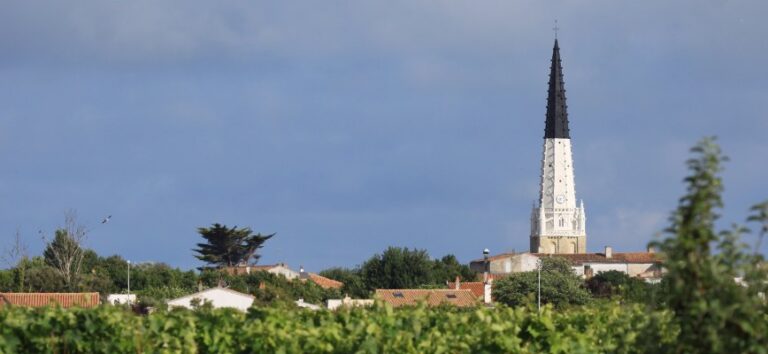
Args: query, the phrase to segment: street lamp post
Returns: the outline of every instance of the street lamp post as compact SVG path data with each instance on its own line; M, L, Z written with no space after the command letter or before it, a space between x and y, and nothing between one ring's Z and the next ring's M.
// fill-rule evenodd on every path
M537 305L538 311L540 314L541 308L541 272L542 264L541 259L537 259L538 271L538 303Z
M489 264L488 260L490 252L488 248L483 249L484 263L484 284L488 283Z
M128 269L127 276L127 287L128 297L128 301L129 305L131 303L130 296L131 293L130 288L130 271L131 261L129 260L127 260Z

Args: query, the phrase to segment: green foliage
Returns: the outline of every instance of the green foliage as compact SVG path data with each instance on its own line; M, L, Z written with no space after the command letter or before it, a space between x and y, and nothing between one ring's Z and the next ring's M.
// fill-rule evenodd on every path
M228 309L213 309L202 306L194 311L182 309L157 312L147 316L137 316L120 308L105 306L93 309L71 309L51 308L35 309L13 308L0 311L0 352L173 353L177 352L202 353L544 353L652 353L667 345L672 345L678 331L667 311L647 312L642 306L622 306L611 304L555 312L548 306L539 314L526 308L507 308L458 310L450 308L430 308L420 307L394 310L386 305L367 309L350 309L338 311L309 311L287 307L254 308L247 314Z
M153 300L156 302L160 302L181 297L194 292L196 290L186 287L182 287L170 285L165 285L163 286L153 286L141 289L136 292L139 299L144 300Z
M438 283L444 286L446 281L454 281L457 275L464 281L474 281L476 274L473 270L470 269L468 265L461 264L453 254L450 254L443 257L439 260L435 260L434 262L432 278L433 278L433 283Z
M572 305L582 305L590 302L590 295L583 287L583 281L573 271L567 259L556 257L541 258L541 304L551 304L558 308L562 308ZM495 281L493 288L493 298L499 302L511 306L535 306L537 302L539 274L537 270L528 272L514 273L507 277Z
M341 290L341 293L349 296L353 298L368 298L371 294L366 285L360 273L360 269L352 269L337 267L324 270L319 273L322 276L342 282L344 285Z
M763 257L745 255L739 237L747 230L737 225L727 231L715 232L715 221L718 217L717 210L723 207L721 196L723 185L719 175L722 170L722 162L726 160L712 138L705 138L691 150L695 156L686 162L691 174L684 179L687 189L686 194L680 199L678 207L671 217L666 239L653 243L666 255L665 266L668 272L665 278L666 287L663 293L664 306L673 312L676 324L682 329L675 345L665 347L663 352L693 353L732 353L765 352L768 345L768 318L765 301L758 292L765 287L765 273L755 267ZM760 215L761 208L756 205L751 221L766 222L765 214ZM743 275L747 286L735 283L734 277ZM711 252L713 247L717 247L718 253Z
M623 272L612 270L611 271L601 272L586 281L586 287L595 298L607 298L618 297L624 300L639 303L645 303L650 299L654 298L654 291L658 285L648 284L644 280L630 276Z
M32 257L34 258L22 260L15 269L17 280L23 281L21 292L58 292L67 291L67 287L63 279L58 272L58 271L47 264L42 257ZM22 277L22 270L24 273Z
M173 268L164 263L140 263L131 267L131 285L132 289L146 289L167 287L185 289L189 292L197 287L197 275L192 271L183 271L177 268Z
M380 288L415 288L423 284L429 284L433 282L432 275L433 264L428 254L425 250L409 250L408 248L388 247L381 255L377 254L364 263L361 269L362 276L369 290Z
M16 290L17 282L15 281L15 277L14 270L0 270L0 292L11 292Z
M81 246L79 236L72 233L65 229L56 229L54 239L48 243L43 253L44 260L47 265L56 270L61 277L66 289L72 291L77 290L79 284L82 265L85 255L85 251Z
M375 289L417 288L427 286L444 286L446 281L452 281L457 275L465 279L474 279L474 274L468 266L459 264L454 255L448 255L439 260L432 260L426 251L417 249L411 250L407 248L389 247L381 254L376 254L363 264L360 269L360 275L366 288L369 292Z
M198 248L193 251L199 254L195 256L210 265L221 266L235 266L241 264L247 264L253 257L254 263L257 262L260 256L255 253L257 249L263 247L264 242L274 236L274 234L268 235L254 234L250 228L243 228L239 229L236 227L229 228L224 225L216 223L209 228L198 228L198 232L206 241L206 243L197 243Z

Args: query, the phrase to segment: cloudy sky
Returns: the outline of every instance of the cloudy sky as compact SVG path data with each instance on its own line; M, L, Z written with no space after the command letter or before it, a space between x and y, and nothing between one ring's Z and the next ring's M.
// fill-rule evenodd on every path
M486 246L494 253L527 249L530 207L537 194L553 21L558 19L574 150L577 196L584 199L588 220L588 249L641 250L663 227L681 192L688 148L703 136L716 135L731 160L727 165L723 225L743 221L749 206L768 198L768 67L765 63L768 52L768 2L755 1L380 1L93 1L4 1L0 7L0 249L7 248L17 230L36 254L44 247L40 237L62 224L66 210L74 209L90 231L88 245L101 254L118 254L135 261L161 261L188 269L200 265L190 250L201 240L195 228L217 222L278 234L263 247L261 263L283 262L316 271L331 266L354 266L390 245L423 248L435 257L453 252L464 262L478 257ZM114 215L108 224L99 224L105 215Z

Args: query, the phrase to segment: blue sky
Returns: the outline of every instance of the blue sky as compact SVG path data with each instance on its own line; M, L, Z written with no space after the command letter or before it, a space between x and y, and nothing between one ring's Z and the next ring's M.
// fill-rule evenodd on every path
M554 19L558 19L574 151L577 195L587 205L588 249L595 252L610 244L619 251L640 250L666 225L666 219L682 192L688 147L703 136L716 134L731 162L727 163L724 223L743 222L749 206L768 198L768 87L766 1L417 1L229 2L140 0L127 2L97 1L5 1L0 7L0 249L7 248L17 230L36 254L44 247L38 232L50 233L63 222L66 209L77 209L80 222L90 227L88 245L101 254L118 254L135 261L161 261L188 269L200 265L190 251L200 239L195 228L217 222L277 234L262 250L262 263L283 262L316 271L331 266L354 266L390 245L423 248L436 257L452 252L464 262L477 257L486 246L494 253L527 249L530 207L537 194ZM102 226L100 219L111 214L112 220Z

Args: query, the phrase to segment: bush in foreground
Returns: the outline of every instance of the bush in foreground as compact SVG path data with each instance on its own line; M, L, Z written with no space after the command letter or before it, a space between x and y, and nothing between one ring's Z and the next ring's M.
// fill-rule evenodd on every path
M335 312L277 308L254 308L246 314L224 309L177 310L144 316L138 316L115 307L105 306L93 309L73 309L47 308L42 309L8 308L0 311L0 353L25 352L87 353L204 352L228 353L251 352L318 353L421 353L425 352L472 353L514 352L519 353L631 353L658 352L661 347L672 343L677 334L669 313L664 311L648 312L640 306L622 306L612 303L557 312L547 305L539 316L532 309L500 307L495 309L478 308L466 310L417 307L397 310L384 306Z

